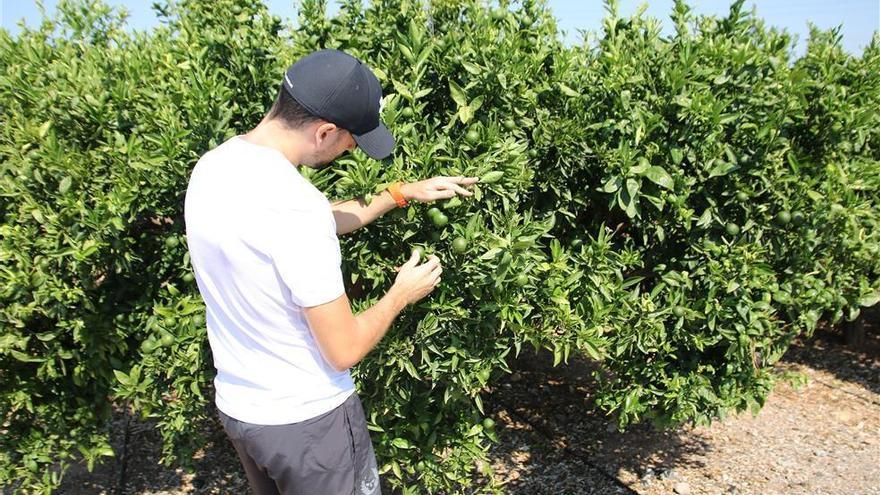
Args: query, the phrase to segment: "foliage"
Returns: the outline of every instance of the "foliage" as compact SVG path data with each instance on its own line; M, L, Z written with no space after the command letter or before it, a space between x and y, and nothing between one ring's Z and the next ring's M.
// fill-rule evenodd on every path
M806 55L794 59L790 34L766 27L737 1L726 18L698 17L679 1L672 12L676 33L661 37L658 21L642 17L620 18L612 1L598 42L566 48L545 4L529 0L488 6L475 0L376 0L367 6L348 0L329 18L324 0L303 1L297 26L288 29L261 4L249 0L183 1L157 6L164 23L151 32L124 32L124 15L96 2L60 2L56 16L14 38L0 30L0 277L0 415L0 482L22 491L52 491L68 463L78 455L91 463L111 454L107 422L116 406L155 420L164 440L163 461L186 463L204 442L199 433L210 418L213 374L202 305L186 255L182 203L189 171L203 152L257 124L278 90L279 74L298 57L320 47L340 48L364 59L379 75L386 92L383 117L400 143L392 159L380 164L355 151L324 170L302 172L332 198L370 197L395 180L415 180L439 174L482 176L474 198L398 210L342 240L348 291L356 310L367 308L389 288L397 266L415 245L439 254L447 266L443 285L424 301L407 310L376 349L354 370L384 476L407 493L494 491L485 453L496 432L483 416L483 395L525 344L554 351L556 365L579 353L599 363L597 405L616 416L621 426L648 419L662 425L709 421L731 410L758 409L774 383L771 367L795 336L811 332L819 320L853 319L880 299L879 43L875 40L858 58L842 52L838 32L813 31ZM438 205L450 222L437 228L426 211ZM455 238L466 239L462 253L451 247Z

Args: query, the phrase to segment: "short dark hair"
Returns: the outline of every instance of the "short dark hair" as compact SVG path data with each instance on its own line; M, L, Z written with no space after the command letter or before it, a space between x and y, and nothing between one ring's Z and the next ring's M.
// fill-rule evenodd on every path
M284 87L283 82L279 87L278 94L274 102L267 115L268 120L276 119L289 129L296 129L310 123L322 120L321 118L313 114L296 101Z

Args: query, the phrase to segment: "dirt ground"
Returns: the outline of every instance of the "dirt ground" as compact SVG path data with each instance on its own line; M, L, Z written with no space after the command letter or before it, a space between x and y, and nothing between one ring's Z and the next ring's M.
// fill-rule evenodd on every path
M497 478L508 482L509 493L521 494L566 493L590 494L635 493L646 495L675 494L759 494L763 495L828 494L868 495L880 493L880 339L875 333L863 349L852 351L837 341L837 335L821 334L815 340L791 348L778 370L799 373L808 381L797 388L788 383L779 383L758 416L746 413L703 427L688 427L662 433L644 425L619 434L603 415L584 411L591 391L586 363L575 362L566 367L551 368L552 356L524 356L516 362L518 372L504 385L494 413L498 422L505 425L504 441L492 451Z
M780 382L757 417L747 413L716 422L709 427L687 427L661 433L643 425L621 433L605 417L589 408L593 383L589 378L589 362L571 360L568 366L551 367L552 355L523 352L512 364L515 373L504 379L484 402L495 419L500 443L490 449L495 476L510 494L668 494L815 495L819 494L880 495L880 332L870 327L866 344L857 349L845 347L838 334L820 332L812 339L793 346L779 365L780 372L794 372L807 379L800 387ZM156 495L248 493L246 480L230 445L220 429L214 432L212 442L197 456L197 473L189 474L157 465L159 437L148 424L132 423L129 430L128 457L123 486L118 486L120 461L110 459L90 474L82 467L71 468L60 494ZM114 446L120 446L123 421L119 421Z

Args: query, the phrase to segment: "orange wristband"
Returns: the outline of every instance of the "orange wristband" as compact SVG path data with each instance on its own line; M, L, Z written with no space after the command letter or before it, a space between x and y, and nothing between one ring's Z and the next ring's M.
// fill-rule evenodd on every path
M396 203L400 207L406 207L408 204L407 200L404 197L400 190L402 183L400 182L395 182L390 185L387 189Z

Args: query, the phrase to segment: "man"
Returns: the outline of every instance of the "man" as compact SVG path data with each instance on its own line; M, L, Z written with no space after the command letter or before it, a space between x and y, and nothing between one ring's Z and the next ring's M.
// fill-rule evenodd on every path
M321 167L356 145L374 159L389 156L395 141L379 118L381 91L376 75L357 59L336 50L323 50L304 57L287 70L276 101L260 124L245 135L234 137L202 156L192 172L185 199L185 219L189 251L198 286L206 305L208 334L216 370L216 403L223 426L239 456L254 494L374 494L379 492L378 471L362 408L349 371L384 335L394 319L407 305L427 296L440 281L442 266L435 255L422 264L416 254L399 268L393 286L375 306L354 316L343 288L338 235L356 230L396 207L405 207L409 200L428 202L457 195L471 196L466 188L476 182L476 178L440 177L409 184L394 184L368 204L358 199L332 203L297 172L297 166Z

